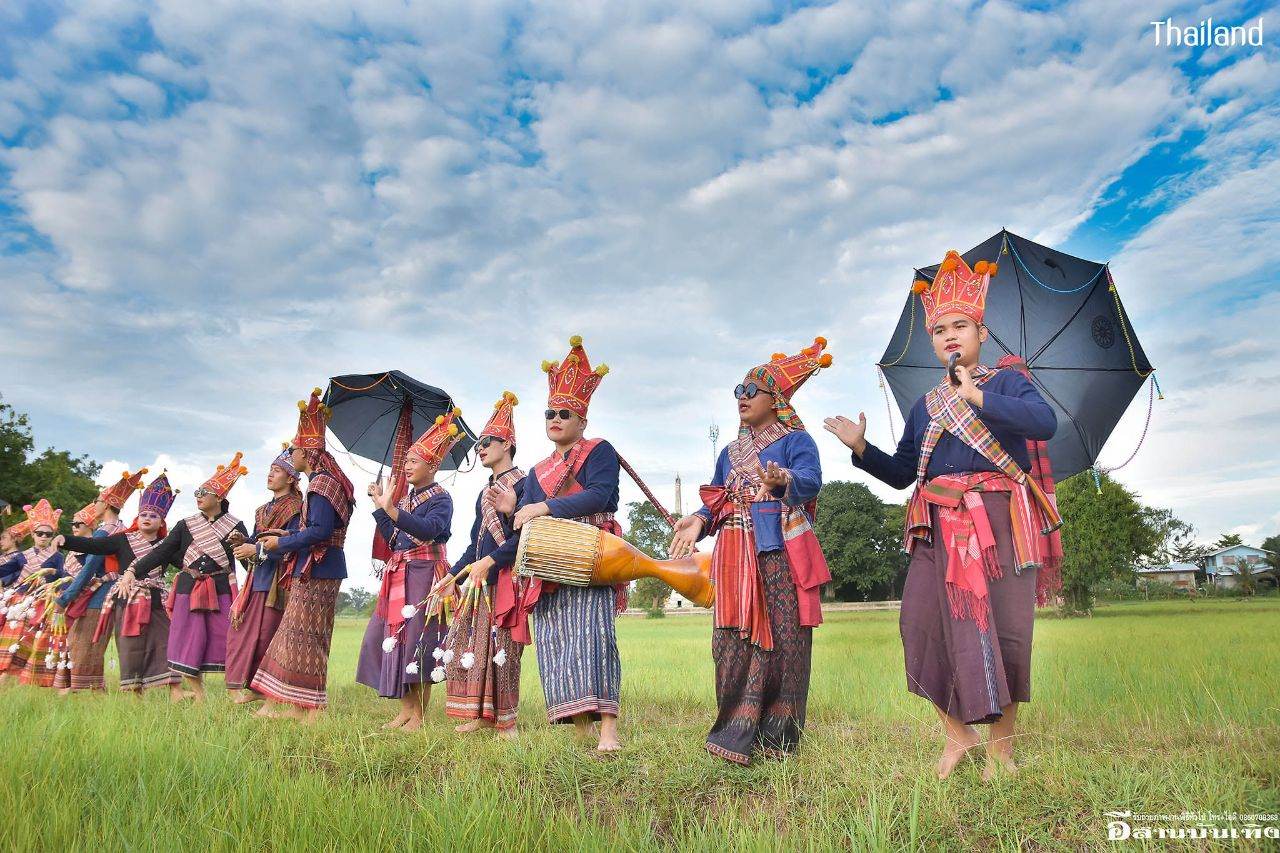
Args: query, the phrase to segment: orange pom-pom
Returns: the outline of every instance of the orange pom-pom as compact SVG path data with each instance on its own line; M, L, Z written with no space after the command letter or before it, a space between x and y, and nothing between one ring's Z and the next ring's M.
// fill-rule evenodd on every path
M988 266L987 272L990 277L996 277L998 270L998 264L992 261Z
M989 262L985 260L980 260L973 266L973 271L979 275L982 275L987 273L989 266Z
M444 424L444 415L438 415L433 422L437 425Z
M822 336L817 336L814 341L816 345L822 348L826 347L828 342L826 338Z
M833 362L833 358L830 354L824 353L819 360L819 366L823 368L829 367Z
M919 295L925 292L929 288L929 284L926 280L918 279L914 281L911 289L913 294Z
M949 256L940 264L940 270L945 273L953 271L957 267L958 263L956 258Z
M786 358L786 356L784 353L774 352L771 357L771 361L776 362L780 361Z

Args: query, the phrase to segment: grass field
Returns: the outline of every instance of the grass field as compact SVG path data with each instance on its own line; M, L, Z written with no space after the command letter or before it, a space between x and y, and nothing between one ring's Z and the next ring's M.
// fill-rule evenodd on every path
M414 736L379 731L393 706L352 681L362 622L341 619L331 662L331 713L314 727L254 719L214 689L206 706L173 708L161 692L141 700L117 694L60 699L50 692L15 685L0 692L0 719L6 746L0 753L0 849L55 850L84 848L209 850L376 849L599 849L764 850L1106 848L1104 811L1253 813L1280 812L1280 599L1152 603L1106 605L1088 620L1037 620L1033 702L1023 710L1019 777L983 785L976 765L963 766L947 783L933 779L937 724L928 704L905 692L896 612L836 613L816 634L808 729L798 757L738 769L706 754L701 744L715 707L706 618L621 619L624 753L609 761L574 743L565 727L548 728L533 653L525 657L520 743L454 734L435 694L428 725Z

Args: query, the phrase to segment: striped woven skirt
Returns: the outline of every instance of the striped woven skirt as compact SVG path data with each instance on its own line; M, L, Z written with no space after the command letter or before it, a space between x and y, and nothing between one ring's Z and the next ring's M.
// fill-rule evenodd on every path
M1002 577L987 581L991 612L986 632L980 631L974 621L952 619L945 583L947 555L942 542L937 507L931 507L932 542L915 544L902 596L900 619L908 691L930 700L938 709L969 724L990 723L1000 718L1005 705L1030 701L1032 636L1035 610L1036 570L1026 570L1016 574L1008 493L983 493Z
M105 631L97 643L92 640L102 611L97 608L85 610L82 615L71 622L67 636L68 650L71 667L59 671L55 677L54 688L68 688L73 691L105 690L104 664L105 654L110 641L110 632Z
M64 646L62 641L55 642L50 633L49 629L46 625L40 631L38 636L33 636L29 656L19 678L20 683L41 687L52 687L57 670L56 665L56 653Z
M455 617L445 641L445 649L454 651L453 657L446 666L446 715L467 720L480 719L491 721L497 729L508 729L516 724L519 700L520 662L523 646L513 640L509 629L496 627L490 606L491 592L465 614Z
M811 666L812 627L801 627L796 587L785 551L777 550L760 554L758 562L774 647L766 651L739 636L737 628L713 628L712 651L716 674L717 717L706 741L706 748L715 755L738 764L747 764L755 753L778 759L797 750L805 723Z
M309 709L327 708L327 683L328 663L336 606L341 579L309 579L296 581L289 587L289 596L281 622L251 683L251 689L275 701Z
M550 722L570 722L573 715L586 714L597 720L601 714L618 715L621 678L621 665L615 635L615 590L611 587L599 586L583 587L561 586L550 594L543 592L534 609L537 659Z
M168 644L170 628L170 619L159 592L152 592L149 623L135 636L124 636L123 631L123 621L119 604L111 612L120 669L120 690L135 692L181 683L180 675L170 669L168 661Z
M0 674L18 675L24 669L31 651L31 643L33 639L33 632L27 631L26 621L11 620L5 622L0 632Z

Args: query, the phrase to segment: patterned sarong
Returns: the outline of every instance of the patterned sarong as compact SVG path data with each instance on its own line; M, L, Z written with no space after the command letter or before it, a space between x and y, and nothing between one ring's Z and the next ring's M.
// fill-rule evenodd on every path
M489 592L465 613L455 616L443 648L454 652L451 662L446 665L446 715L461 719L480 719L492 721L497 729L510 728L516 724L519 700L520 659L524 647L512 639L510 630L497 627L490 604L494 593Z
M273 700L306 708L327 708L327 671L336 605L341 579L310 579L294 584L279 627L251 683L251 689Z

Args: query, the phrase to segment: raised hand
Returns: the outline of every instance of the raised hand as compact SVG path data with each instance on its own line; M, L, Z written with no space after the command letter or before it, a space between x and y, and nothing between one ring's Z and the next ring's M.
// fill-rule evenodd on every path
M549 515L550 511L545 501L540 503L530 504L525 506L516 511L513 524L516 529L521 529L524 524L536 518Z
M515 490L504 486L496 486L492 487L494 494L494 505L497 511L504 515L511 515L515 512L517 503Z
M957 390L958 395L973 405L981 407L984 399L983 391L976 386L969 368L961 364L957 364L955 370L956 376L959 382Z
M705 521L701 515L691 514L681 519L676 523L669 548L669 557L676 560L692 553L704 527Z
M824 428L835 436L861 458L866 446L865 436L867 423L865 413L860 412L856 423L843 416L835 416L824 420Z
M787 469L779 467L776 462L771 461L764 467L758 467L757 472L764 486L769 490L786 487L790 483L791 475Z

